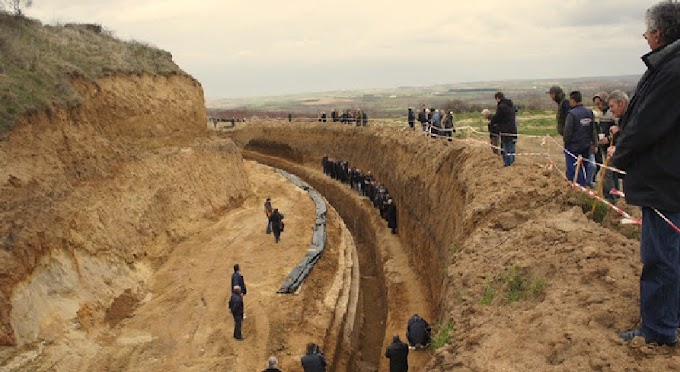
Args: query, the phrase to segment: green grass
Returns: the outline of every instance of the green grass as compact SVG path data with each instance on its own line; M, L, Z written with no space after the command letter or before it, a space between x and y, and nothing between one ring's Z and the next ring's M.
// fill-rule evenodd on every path
M510 304L520 301L527 301L541 298L544 293L546 285L545 279L541 277L530 277L528 273L523 273L513 265L506 269L493 280L487 279L484 285L484 290L479 302L483 305L490 305L498 293L503 293L506 304Z
M485 286L484 291L480 300L480 304L485 305L490 305L495 297L496 293L492 285L492 281L488 279L485 283Z
M40 22L22 17L10 15L0 11L0 135L10 130L19 116L32 111L40 111L59 106L75 106L81 103L81 99L70 84L69 77L76 76L92 80L117 72L158 74L180 72L179 68L173 61L170 53L138 41L120 41L97 25L86 25L44 26Z
M595 209L593 213L592 218L595 222L602 223L609 212L609 207L603 202L595 200L583 195L581 198L581 207L584 213L589 213L587 212L593 211L593 205L595 205Z
M456 243L452 243L449 248L449 249L452 255L458 252L459 248L457 244Z
M509 303L517 302L525 298L525 283L523 279L517 270L515 266L511 266L504 274L504 281L507 289L506 292L506 298Z
M430 347L435 350L449 343L454 329L454 322L448 319L442 323L439 323L434 326L432 340Z

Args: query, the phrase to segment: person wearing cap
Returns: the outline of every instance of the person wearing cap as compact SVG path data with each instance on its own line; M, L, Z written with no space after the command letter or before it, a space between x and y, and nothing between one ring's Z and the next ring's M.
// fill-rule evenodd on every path
M549 94L550 98L558 105L558 109L556 117L557 123L557 130L560 135L564 135L564 128L568 112L571 110L570 103L561 87L557 86L552 86L545 94Z
M673 346L677 344L680 325L680 232L670 225L680 226L680 126L680 108L677 104L677 98L680 94L680 3L673 1L663 1L649 8L645 16L646 30L643 35L651 51L641 58L648 68L641 78L620 122L621 131L611 158L614 167L627 171L624 181L626 203L642 207L642 223L640 241L640 255L643 266L640 278L640 293L639 304L641 323L631 330L618 334L621 339L628 341L640 336L648 343Z
M278 367L278 361L276 357L272 356L270 356L270 358L268 360L268 368L262 371L265 372L281 372L281 371Z
M267 197L265 202L264 205L264 211L268 221L266 229L266 234L271 234L272 230L272 223L271 218L273 210L271 202L271 198Z

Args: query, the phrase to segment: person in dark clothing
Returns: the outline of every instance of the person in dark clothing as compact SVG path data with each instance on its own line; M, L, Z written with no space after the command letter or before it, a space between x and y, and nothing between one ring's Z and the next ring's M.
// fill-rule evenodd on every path
M492 151L495 155L500 155L500 134L498 126L496 123L492 124L493 116L489 109L484 109L481 113L486 121L487 119L487 129L489 134L491 147Z
M415 117L416 119L415 114L412 108L408 108L408 115L407 113L408 124L411 129L414 129Z
M505 167L512 165L515 159L515 146L517 139L516 114L515 108L513 102L505 97L502 92L497 92L494 97L498 103L496 113L490 121L490 126L497 125L500 135L501 150Z
M325 372L327 364L325 359L320 349L316 344L312 343L307 343L306 355L301 358L301 362L304 372Z
M565 149L566 175L569 181L573 181L575 176L576 168L574 156L580 156L584 159L590 159L592 154L597 150L597 135L594 126L594 115L592 110L585 108L582 103L582 94L578 91L570 92L570 104L573 108L569 112L565 121L564 136L563 135ZM584 161L581 165L581 169L576 179L581 186L586 186L589 173L593 169L587 166L588 163Z
M639 327L618 335L627 342L638 336L643 337L647 343L654 343L671 346L677 344L680 324L680 234L668 222L680 227L680 126L680 108L677 104L677 98L680 94L680 3L673 1L663 1L648 9L645 18L647 30L643 35L652 51L641 58L648 68L641 78L625 112L620 122L621 132L615 146L610 148L613 165L627 172L624 182L625 197L628 204L642 207L642 224L640 242L640 254L643 266L640 281L640 314L642 321Z
M421 317L417 314L414 314L409 320L408 322L406 335L410 345L416 347L425 347L429 345L431 341L431 329L429 325L426 320Z
M361 120L362 126L366 127L368 123L368 119L367 114L365 111L362 111L361 114Z
M408 357L409 349L407 344L401 341L399 336L396 333L393 337L393 341L387 348L385 355L390 361L390 372L408 372Z
M291 122L292 122L292 115L290 112L288 115L288 121Z
M384 216L387 221L388 228L390 228L393 235L397 233L397 212L396 207L392 199L388 199L386 203L385 211Z
M564 128L568 112L571 110L571 107L565 93L561 87L557 86L552 86L545 94L549 94L550 98L557 104L558 108L556 116L557 126L557 130L560 135L564 135Z
M337 122L338 120L338 114L336 110L335 109L331 111L331 118L332 122Z
M278 361L276 357L272 356L271 356L268 361L268 368L262 371L265 372L281 372L281 371L278 367Z
M327 115L325 111L323 112L322 112L321 116L321 120L319 121L325 122L323 123L327 122Z
M231 284L232 288L237 286L241 288L240 289L241 293L245 296L247 293L247 291L243 275L241 275L240 270L240 265L238 264L233 265L234 270L234 274L233 272L232 277Z
M283 230L284 223L283 222L284 215L279 212L278 209L274 209L271 216L272 229L274 234L276 244L280 241L280 235Z
M229 301L229 308L231 312L234 319L234 328L233 337L238 340L243 340L245 339L242 335L241 331L243 319L244 309L243 297L239 286L234 286L233 291L231 297Z
M266 234L270 234L272 230L272 224L271 217L273 210L271 203L271 198L267 198L264 204L264 211L267 218L268 222L266 229Z

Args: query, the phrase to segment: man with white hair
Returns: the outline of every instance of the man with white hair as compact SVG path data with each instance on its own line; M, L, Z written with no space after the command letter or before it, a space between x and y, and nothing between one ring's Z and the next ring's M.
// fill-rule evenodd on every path
M265 372L281 372L281 371L278 367L278 361L276 357L272 356L271 356L268 361L268 368L262 371Z
M680 123L680 108L677 104L677 98L680 94L680 4L676 1L663 1L648 9L645 17L647 29L643 35L652 51L641 57L648 68L640 80L626 112L620 121L621 131L612 158L613 165L627 172L624 182L627 203L642 207L642 223L640 243L640 253L643 266L640 282L640 314L642 321L638 327L618 335L627 342L636 337L643 337L646 342L672 346L677 344L680 324L680 232L676 230L680 223Z

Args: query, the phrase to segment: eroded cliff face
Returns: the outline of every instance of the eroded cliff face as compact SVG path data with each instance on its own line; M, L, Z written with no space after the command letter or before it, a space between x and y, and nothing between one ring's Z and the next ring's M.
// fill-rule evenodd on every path
M23 118L5 140L0 141L0 310L0 344L29 343L39 338L44 329L60 323L60 313L69 320L86 300L96 299L105 305L125 290L130 290L166 257L173 244L185 238L232 206L240 204L247 192L247 180L239 149L232 143L207 138L203 91L199 83L189 76L177 74L151 76L118 74L93 82L75 78L72 83L83 99L80 107L33 114ZM50 305L57 309L47 320L44 308Z

